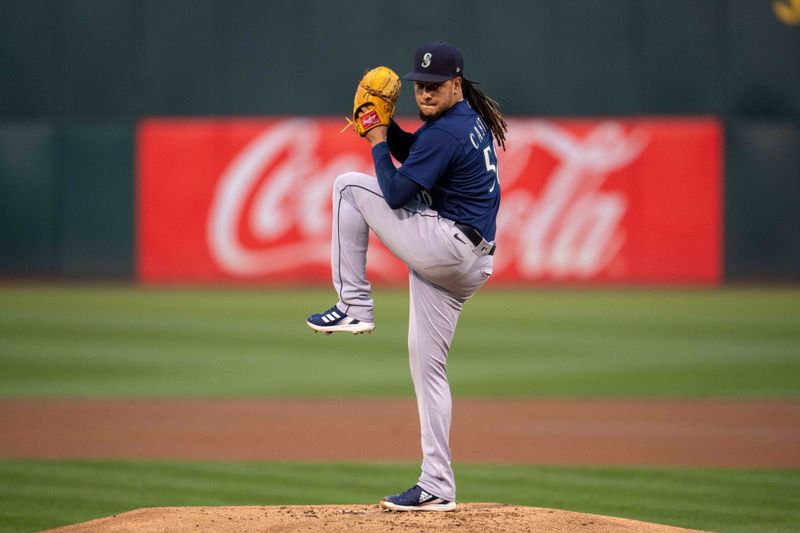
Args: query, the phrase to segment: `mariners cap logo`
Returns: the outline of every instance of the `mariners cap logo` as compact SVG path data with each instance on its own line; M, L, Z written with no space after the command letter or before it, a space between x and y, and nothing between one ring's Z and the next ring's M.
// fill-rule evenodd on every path
M432 55L430 52L424 54L422 63L421 64L422 67L425 68L429 67L431 63L431 59Z
M404 80L434 83L440 83L457 76L463 76L464 66L463 57L460 51L453 45L442 40L420 45L414 52L414 69L404 76Z

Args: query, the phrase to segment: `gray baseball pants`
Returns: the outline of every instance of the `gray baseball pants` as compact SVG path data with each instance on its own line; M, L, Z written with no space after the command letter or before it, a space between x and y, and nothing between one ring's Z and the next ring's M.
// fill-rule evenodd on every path
M421 473L418 483L425 491L449 501L455 501L455 484L449 444L452 404L447 374L448 353L462 306L485 282L492 273L492 255L477 256L472 243L449 221L422 202L413 202L404 208L392 210L384 200L376 178L362 173L350 172L339 176L335 181L333 193L332 270L333 284L339 295L338 308L358 320L373 322L373 303L370 284L366 278L366 258L370 228L389 250L408 265L410 305L408 344L410 367L418 406L423 457Z

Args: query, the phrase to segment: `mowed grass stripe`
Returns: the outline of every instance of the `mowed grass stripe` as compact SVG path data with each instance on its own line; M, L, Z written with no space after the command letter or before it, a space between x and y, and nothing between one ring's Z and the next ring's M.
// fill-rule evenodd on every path
M416 464L254 463L135 461L25 461L0 460L0 531L30 531L92 519L142 507L194 505L259 505L372 503L411 484L418 473ZM491 501L625 517L692 528L730 532L759 531L793 531L800 519L800 471L640 468L605 468L457 465L460 502Z
M332 290L159 290L112 286L0 287L0 396L359 396L412 394L406 352L407 293L401 290L375 289L377 330L372 336L314 335L303 325L307 313L329 306ZM796 398L800 395L800 289L771 289L575 291L484 290L466 305L452 349L449 370L455 395L539 396L660 396Z

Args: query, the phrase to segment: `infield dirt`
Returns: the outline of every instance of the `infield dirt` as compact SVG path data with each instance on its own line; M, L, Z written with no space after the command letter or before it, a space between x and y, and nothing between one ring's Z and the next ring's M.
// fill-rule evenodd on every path
M0 457L27 458L145 458L168 459L300 461L416 461L420 460L418 419L414 399L294 399L212 400L208 399L0 400ZM646 466L694 466L800 468L800 401L650 400L555 400L455 398L451 439L454 461L487 463Z
M393 513L381 511L375 506L354 505L346 506L204 507L178 507L146 508L52 530L52 533L86 533L90 532L119 533L133 531L140 533L160 533L166 531L197 531L227 533L265 531L286 533L316 531L335 533L412 532L425 531L471 533L505 533L545 531L554 533L581 532L604 533L608 532L669 533L697 531L626 519L532 507L513 506L491 503L461 504L454 513Z
M151 400L0 400L0 457L33 458L136 458L246 460L339 460L348 461L419 460L417 413L413 399L370 399ZM455 399L452 444L456 462L538 464L715 466L796 468L800 466L800 401L646 400L567 400ZM391 513L379 510L378 505L239 507L169 507L140 509L54 530L59 532L254 531L359 533L368 531L507 532L537 531L560 532L673 532L690 530L626 519L539 508L468 502L452 513Z

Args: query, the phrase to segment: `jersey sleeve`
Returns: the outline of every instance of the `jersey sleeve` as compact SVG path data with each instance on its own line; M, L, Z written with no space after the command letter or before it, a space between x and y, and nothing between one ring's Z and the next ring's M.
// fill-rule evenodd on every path
M399 168L398 172L417 183L424 189L431 190L438 180L445 172L462 149L461 143L451 134L446 131L436 128L430 128L422 134L412 146L407 158Z
M412 180L397 172L391 160L387 143L379 143L372 148L372 152L377 179L384 199L391 209L398 209L408 203L420 190L420 186Z
M402 163L407 159L411 148L416 140L416 134L410 133L405 131L393 120L391 119L387 133L387 141L392 156L398 161Z

